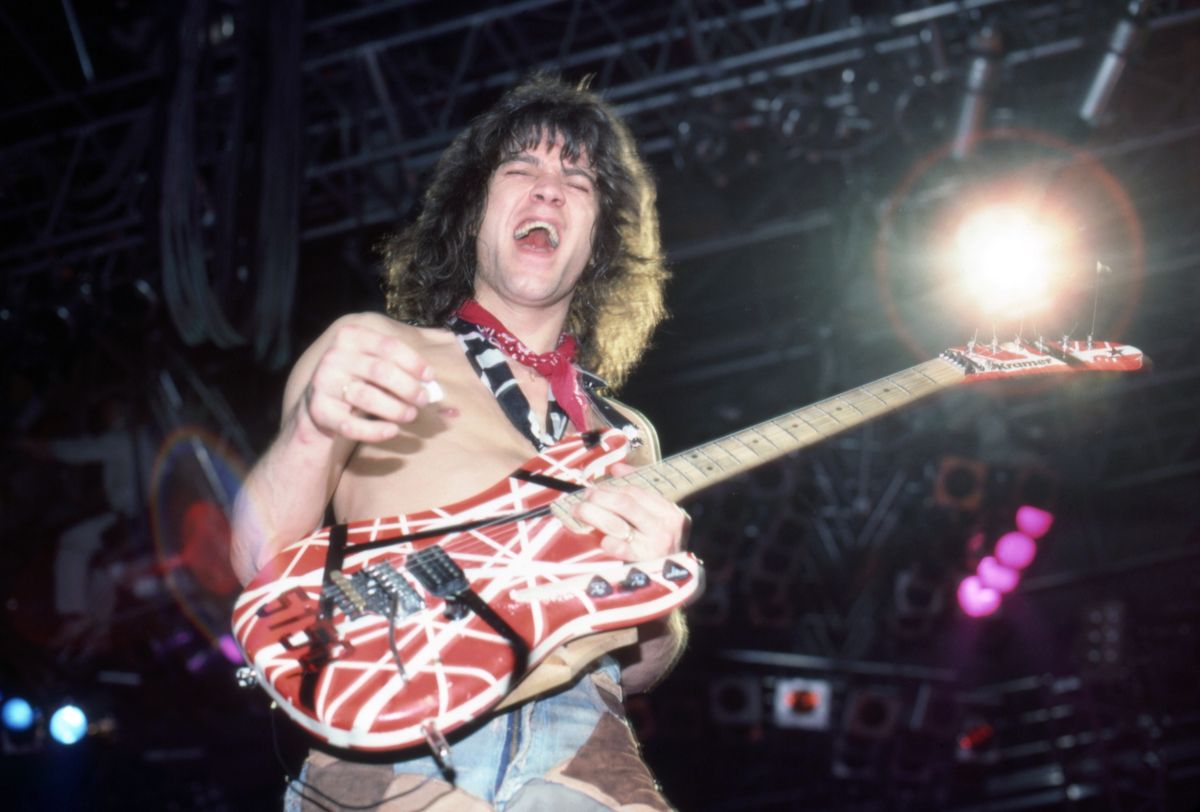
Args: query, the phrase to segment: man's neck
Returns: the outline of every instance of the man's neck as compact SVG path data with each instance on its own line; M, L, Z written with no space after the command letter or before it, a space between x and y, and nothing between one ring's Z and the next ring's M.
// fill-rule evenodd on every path
M532 351L538 353L547 352L556 348L563 330L569 308L569 299L544 307L525 307L512 304L496 296L479 295L476 300L489 311L523 343Z

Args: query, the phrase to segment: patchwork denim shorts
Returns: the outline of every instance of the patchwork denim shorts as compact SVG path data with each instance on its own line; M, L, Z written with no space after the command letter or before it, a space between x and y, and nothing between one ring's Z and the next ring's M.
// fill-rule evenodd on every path
M451 740L452 784L432 755L421 755L389 765L351 762L315 750L305 763L299 782L293 781L285 795L285 812L377 804L379 810L431 809L524 811L549 808L587 812L618 808L669 809L642 758L622 711L619 666L611 657L603 657L596 668L564 691L531 701L490 719L463 737Z

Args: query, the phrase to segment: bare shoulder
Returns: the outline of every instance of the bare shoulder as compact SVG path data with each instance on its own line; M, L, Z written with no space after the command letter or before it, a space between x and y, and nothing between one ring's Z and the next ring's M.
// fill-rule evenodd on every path
M615 407L637 427L642 435L644 443L640 448L633 451L631 455L631 461L635 464L643 464L656 461L662 458L657 432L654 426L644 413L623 402L611 397L603 398Z

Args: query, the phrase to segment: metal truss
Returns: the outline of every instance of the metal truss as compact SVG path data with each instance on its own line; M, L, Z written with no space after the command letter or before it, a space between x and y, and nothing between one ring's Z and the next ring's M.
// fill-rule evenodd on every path
M307 169L305 238L311 239L398 219L413 201L419 174L430 166L468 117L533 68L596 78L595 83L629 120L644 154L710 164L734 149L737 134L777 125L811 152L840 147L886 128L879 105L915 74L942 82L960 71L970 36L986 17L1003 19L1015 38L1007 59L1015 66L1081 48L1086 43L1090 17L1081 3L1016 3L997 0L944 4L910 12L899 2L860 16L848 6L831 7L802 0L731 2L608 3L597 0L526 0L465 13L453 20L422 21L419 4L385 4L313 21L309 27L310 54L305 61L311 163ZM810 132L818 115L849 109L839 134ZM395 28L397 32L355 40L366 25L373 32Z
M301 232L306 242L380 227L402 219L414 203L422 174L467 119L530 69L558 70L575 77L590 75L629 120L646 154L706 168L745 148L739 138L765 128L777 133L781 155L852 154L892 128L890 103L914 81L934 85L961 80L971 51L971 37L984 22L1004 27L1009 41L1004 62L1012 71L1089 47L1107 21L1079 0L1027 3L1010 0L967 0L912 9L908 3L824 4L803 0L685 0L648 4L594 0L523 0L511 3L458 5L454 15L426 2L376 2L347 11L310 3L304 46L305 162ZM156 131L166 68L161 54L123 63L124 72L84 86L79 93L66 88L33 49L24 49L51 92L0 114L7 135L0 151L0 258L10 279L87 264L95 274L153 261L147 234L153 225ZM222 160L239 81L240 3L212 3L207 105L212 128L200 134L209 165ZM761 202L750 233L745 228L671 248L680 258L822 226L831 218L818 195ZM1188 15L1173 3L1158 3L1153 18L1162 27ZM5 18L20 41L30 36Z
M1080 2L1019 3L1003 0L949 3L910 12L899 2L860 16L803 0L643 4L574 0L527 0L500 5L479 4L451 16L427 3L379 2L342 14L310 9L303 68L306 126L303 236L310 240L397 221L412 205L420 177L470 115L531 69L562 71L571 76L590 74L628 118L647 155L717 150L729 131L745 131L830 109L857 108L851 127L876 126L862 117L871 97L887 95L898 77L950 78L960 71L969 36L984 18L1001 18L1016 38L1007 58L1015 66L1085 47L1091 19ZM0 227L7 244L0 261L20 274L135 246L144 238L145 183L154 176L151 143L165 70L162 59L150 56L126 72L69 93L53 82L50 95L5 111L0 120L9 134L0 153L4 191ZM217 32L205 55L213 64L210 100L236 91L238 52ZM214 32L226 26L232 39L239 3L212 9ZM44 76L53 73L31 49L26 51Z
M751 628L758 639L770 639L784 649L828 658L853 659L880 655L880 644L898 630L899 636L925 637L941 607L921 607L914 616L904 616L903 600L897 604L895 574L919 569L918 563L941 551L938 539L928 539L928 527L912 523L926 494L928 441L916 424L927 419L919 414L890 419L889 428L868 427L740 479L692 501L688 507L698 520L691 546L706 562L707 592L690 612L691 622L717 636L706 645L739 645L740 635ZM718 638L728 630L734 637L726 642ZM908 430L890 431L901 421Z

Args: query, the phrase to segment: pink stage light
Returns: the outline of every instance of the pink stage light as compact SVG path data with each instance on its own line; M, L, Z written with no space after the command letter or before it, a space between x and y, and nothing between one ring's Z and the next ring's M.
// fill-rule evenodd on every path
M1015 524L1020 531L1032 539L1038 539L1044 536L1052 526L1054 519L1054 515L1048 511L1031 506L1025 505L1017 509L1015 520Z
M1036 542L1030 537L1022 532L1012 531L1001 536L995 544L995 557L1001 565L1014 570L1024 570L1033 560L1037 551Z
M1021 575L1018 571L1005 566L992 556L987 556L980 560L977 570L978 577L982 585L1003 594L1010 592L1017 586Z
M995 613L1000 606L1001 596L996 590L983 585L977 575L966 576L961 582L957 591L958 602L964 613L971 617L984 617Z

